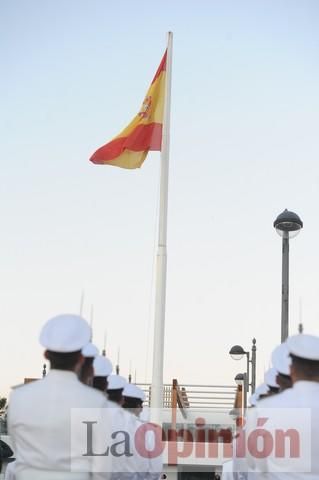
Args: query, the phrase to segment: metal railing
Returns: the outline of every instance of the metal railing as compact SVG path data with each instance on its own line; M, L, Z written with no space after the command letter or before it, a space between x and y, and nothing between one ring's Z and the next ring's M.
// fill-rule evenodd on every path
M192 384L184 384L180 385L177 380L173 380L171 384L163 384L163 408L173 408L173 401L174 389L177 393L177 402L180 409L187 410L188 408L195 409L201 409L218 410L228 412L234 407L237 390L236 386L232 385L214 385ZM139 383L138 385L145 393L146 397L145 404L149 406L150 404L151 392L151 385Z

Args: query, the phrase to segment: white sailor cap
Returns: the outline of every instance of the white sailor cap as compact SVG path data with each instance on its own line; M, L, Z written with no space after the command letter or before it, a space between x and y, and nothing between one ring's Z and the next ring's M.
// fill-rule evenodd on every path
M308 360L319 361L319 337L317 336L306 334L298 334L288 338L286 342L289 353L301 358Z
M97 377L105 377L109 376L112 372L113 368L111 361L107 358L101 355L97 355L99 356L96 356L93 362L94 376Z
M258 401L260 397L260 396L265 395L269 392L269 388L265 383L261 383L256 389L254 394L255 396L255 400Z
M83 347L81 352L84 357L88 358L92 357L96 357L99 353L99 351L98 349L93 343L89 342L88 344Z
M249 403L252 407L256 406L257 402L257 397L255 393L254 393L249 397L248 401Z
M143 390L134 384L128 383L127 383L125 387L123 392L123 396L128 397L140 399L140 400L145 401L145 394Z
M273 351L271 357L272 364L275 369L276 369L278 373L285 375L290 376L290 370L291 360L286 342L284 342L276 347Z
M125 386L127 382L125 378L119 375L113 375L115 374L108 376L108 383L107 390L115 390L124 389Z
M71 314L62 314L64 315L59 315L52 318L45 323L41 330L39 340L41 345L48 350L60 353L67 353L81 350L90 340L91 334L91 329L87 321L80 316Z
M279 386L276 381L276 378L278 373L276 369L272 367L265 372L264 377L264 381L267 386L274 388L279 388Z

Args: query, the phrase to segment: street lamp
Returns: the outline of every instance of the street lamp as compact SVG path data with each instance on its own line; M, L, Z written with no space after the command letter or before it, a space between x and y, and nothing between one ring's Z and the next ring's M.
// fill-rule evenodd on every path
M236 375L234 379L237 385L241 385L244 380L244 378L245 374L241 373L240 373Z
M303 227L303 223L298 215L285 209L276 219L273 225L277 232L282 238L282 300L281 323L281 342L284 342L288 338L289 312L289 239L295 237Z
M239 345L234 345L229 352L230 355L233 360L241 360L246 353L243 348Z
M241 360L246 354L247 360L247 372L243 375L245 375L245 391L248 392L249 390L249 385L251 388L251 393L254 393L255 389L256 379L256 340L254 337L252 341L251 356L250 360L250 352L244 350L242 346L238 345L234 345L230 350L229 353L232 359L237 360ZM251 382L250 379L250 363L251 365Z

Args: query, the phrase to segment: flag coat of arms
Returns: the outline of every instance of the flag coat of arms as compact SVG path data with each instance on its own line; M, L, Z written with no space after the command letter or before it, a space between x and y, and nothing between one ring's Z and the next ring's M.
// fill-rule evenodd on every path
M160 151L162 143L162 134L164 110L164 104L166 85L166 76L167 50L166 50L141 107L137 114L125 129L108 143L97 149L90 159L93 163L98 164L112 165L128 169L133 169L141 167L149 151Z

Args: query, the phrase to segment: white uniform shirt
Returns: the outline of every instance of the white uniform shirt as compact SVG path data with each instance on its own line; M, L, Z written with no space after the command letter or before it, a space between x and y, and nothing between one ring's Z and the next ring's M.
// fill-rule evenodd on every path
M15 473L15 469L16 463L15 461L10 463L6 465L4 480L16 480Z
M71 408L99 408L103 409L108 405L105 395L81 383L74 372L52 369L45 378L15 389L10 396L8 415L8 423L9 433L13 441L14 453L17 460L15 464L15 472L17 480L27 478L51 478L50 472L70 472L71 467ZM89 474L70 474L56 478L91 478ZM83 462L84 471L88 464L87 459L81 458L72 458L76 462ZM96 475L96 478L107 478L107 475ZM44 476L43 471L47 471L47 477ZM94 442L98 440L95 436Z
M301 451L309 455L309 460L302 454L302 463L308 471L296 471L290 458L280 458L274 454L261 459L252 458L249 454L248 459L249 464L259 476L255 477L265 480L319 480L319 382L303 381L298 381L292 387L280 393L260 401L257 407L250 412L247 425L248 435L256 428L256 418L268 418L263 428L268 429L272 432L282 428L284 426L283 430L287 432L287 427L294 429L301 434ZM308 446L308 440L311 440L311 450ZM275 434L272 439L276 442Z
M113 467L112 480L138 480L143 479L154 480L158 480L162 471L162 455L157 455L152 458L152 455L147 455L147 452L152 452L154 448L154 437L151 431L145 434L141 432L150 424L143 422L133 414L124 409L120 408L117 414L113 415L114 421L114 430L121 430L127 433L129 440L129 455L111 459L113 462ZM118 440L122 440L123 436L119 433ZM141 449L146 450L141 454ZM154 427L159 433L158 427Z
M135 454L132 458L132 463L131 468L136 470L138 473L138 478L153 480L158 480L162 474L163 464L162 454L160 450L154 455L151 453L161 446L157 444L162 442L162 429L157 425L150 422L144 422L134 415L130 414L132 418L131 421L131 432L135 439L134 447L135 449ZM145 448L144 457L141 453L139 446ZM138 431L143 433L137 434Z
M234 461L230 460L222 464L222 480L234 480L233 467L233 462Z

